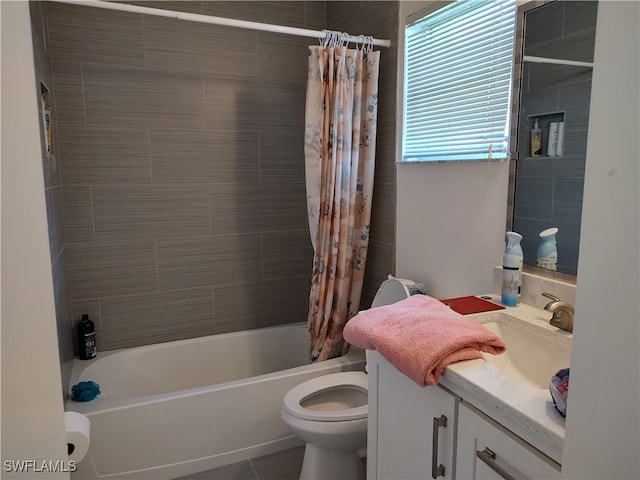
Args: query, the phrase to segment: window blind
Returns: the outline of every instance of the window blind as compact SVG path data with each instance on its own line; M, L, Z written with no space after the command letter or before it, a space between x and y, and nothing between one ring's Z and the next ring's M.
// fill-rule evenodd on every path
M405 27L405 92L403 146L403 161L487 160L508 158L508 129L516 4L514 0L459 0Z

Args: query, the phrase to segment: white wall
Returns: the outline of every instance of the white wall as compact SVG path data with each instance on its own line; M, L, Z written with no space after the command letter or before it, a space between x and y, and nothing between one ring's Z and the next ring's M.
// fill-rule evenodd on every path
M492 292L493 288L493 266L501 264L504 247L507 203L508 175L508 163L466 162L427 164L402 164L397 166L397 233L396 272L398 276L423 282L432 296L443 298Z
M640 149L638 135L640 131L639 70L640 46L640 2L601 1L598 8L593 79L585 178L585 183L576 302L576 313L566 435L563 462L563 477L567 479L640 479L640 354L640 279L640 196Z
M2 468L7 460L34 460L40 468L43 461L67 460L54 302L48 237L34 65L28 3L1 1L0 6L1 26L2 94L1 98L2 138L1 216L2 238L1 364L2 372ZM70 478L68 473L36 473L32 470L21 474L8 473L3 467L2 478Z

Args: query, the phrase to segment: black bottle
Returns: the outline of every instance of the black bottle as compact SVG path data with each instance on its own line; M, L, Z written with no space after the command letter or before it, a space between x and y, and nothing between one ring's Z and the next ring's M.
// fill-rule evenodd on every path
M96 337L94 323L88 318L88 314L83 314L82 319L78 325L78 341L79 355L80 359L86 360L94 358L96 355Z

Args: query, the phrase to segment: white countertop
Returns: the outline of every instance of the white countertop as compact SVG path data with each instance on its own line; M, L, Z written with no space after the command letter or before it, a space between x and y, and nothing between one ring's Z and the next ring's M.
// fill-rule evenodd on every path
M447 367L440 379L440 384L483 412L561 465L565 428L565 420L555 408L549 390L535 387L503 372L499 369L483 360L471 360L452 364ZM534 325L555 341L565 342L569 349L573 334L559 330L549 324L550 313L545 310L523 304L516 307L507 307L503 310L472 315L476 318L480 316L490 316L500 312L510 315L516 321L521 321ZM492 295L492 300L499 304L499 297ZM550 372L549 379L556 372Z

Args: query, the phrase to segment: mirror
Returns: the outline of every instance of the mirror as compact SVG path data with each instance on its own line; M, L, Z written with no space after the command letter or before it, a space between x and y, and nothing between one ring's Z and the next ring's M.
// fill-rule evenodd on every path
M515 180L512 192L513 219L511 229L523 235L524 264L544 267L576 276L577 270L584 173L586 152L597 7L596 1L557 1L548 2L531 1L518 7L514 64L514 83L511 128L511 157L515 167ZM555 235L557 259L554 263L548 243L541 249L541 232L554 227L558 229Z

